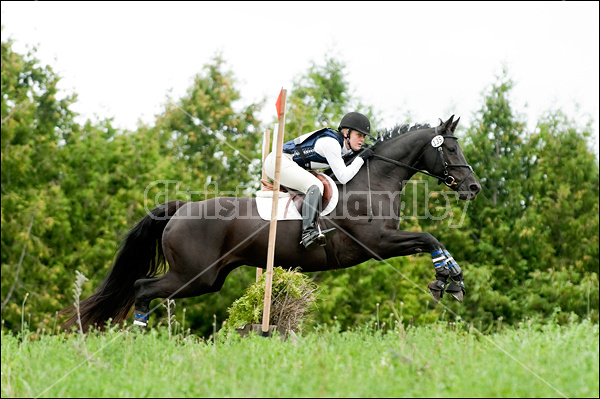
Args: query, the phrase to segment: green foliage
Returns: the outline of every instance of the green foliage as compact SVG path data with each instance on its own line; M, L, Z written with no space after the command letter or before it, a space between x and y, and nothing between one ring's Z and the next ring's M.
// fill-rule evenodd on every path
M582 128L559 112L551 112L539 122L535 133L525 133L522 122L516 121L509 100L512 83L505 72L485 97L485 105L479 113L479 119L467 132L464 149L466 159L470 162L482 184L482 193L468 208L468 220L462 231L461 246L448 246L456 260L464 259L473 266L465 270L468 294L470 285L474 288L473 307L466 304L469 311L468 318L489 324L499 318L510 324L532 316L549 317L557 306L565 314L575 313L582 317L598 318L598 305L592 302L591 307L588 298L597 296L598 284L590 283L598 280L598 163L585 141L590 134L589 125ZM440 232L439 239L445 242L446 232ZM582 284L590 294L582 295ZM456 236L457 231L452 231L447 237Z
M587 140L591 133L589 127L581 128L559 111L547 114L538 124L537 130L532 136L527 146L527 155L530 165L530 177L524 183L525 189L531 198L522 218L522 225L531 226L549 245L545 247L533 244L528 255L541 260L540 265L548 264L555 268L567 265L577 271L598 272L599 188L599 175L598 164L594 154L587 148ZM528 230L518 230L520 238L531 234ZM545 259L543 254L533 252L537 249L551 255L550 259Z
M228 70L225 61L218 54L203 68L203 72L195 76L192 85L181 99L169 101L164 112L158 116L153 129L166 143L167 154L173 156L174 168L177 172L176 178L180 183L181 189L189 191L190 200L200 200L220 195L246 195L245 186L250 185L259 173L260 155L263 133L255 113L260 112L261 104L253 104L243 107L237 106L241 96L235 85L236 81L232 72ZM192 193L194 191L203 191L204 198Z
M487 329L500 319L505 323L516 324L529 317L549 320L553 314L561 314L561 320L568 320L571 314L598 320L598 259L598 163L586 142L590 135L589 124L582 128L559 111L549 112L540 121L534 133L525 132L524 124L512 109L510 94L513 84L505 70L484 96L482 107L473 126L464 134L458 133L465 157L472 166L482 185L482 191L474 202L455 201L451 191L444 187L438 190L433 179L416 175L403 191L400 229L429 232L445 245L464 270L467 293L460 314L467 320Z
M56 88L59 78L51 68L40 66L32 51L25 55L14 53L11 40L1 43L2 85L1 113L2 117L2 159L1 163L2 199L2 248L1 252L2 270L2 315L6 326L18 328L22 318L20 305L27 293L31 292L29 303L37 307L30 323L36 325L43 320L48 321L53 313L52 308L58 302L47 293L46 289L54 287L61 279L58 274L59 270L53 269L46 261L53 256L53 244L47 240L54 226L62 224L63 220L48 211L57 207L64 201L60 188L60 161L62 140L66 131L77 128L73 122L74 115L68 108L76 96L65 96L58 93ZM61 238L53 237L57 242Z
M302 318L307 310L314 305L317 295L317 286L309 277L297 271L287 271L278 266L273 269L272 280L270 317L270 324L285 326L297 323L287 323L291 317L290 312L294 313L294 322L298 317ZM226 321L226 326L230 329L241 328L247 324L257 324L262 323L265 292L266 273L263 273L258 281L251 285L243 296L236 300L228 310L230 316Z

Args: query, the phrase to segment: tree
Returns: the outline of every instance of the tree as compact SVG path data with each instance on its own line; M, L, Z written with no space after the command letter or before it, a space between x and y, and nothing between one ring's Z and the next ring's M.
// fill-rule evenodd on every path
M68 108L76 98L57 91L58 77L49 66L41 67L32 53L22 56L12 51L11 42L2 43L2 193L2 285L3 319L7 328L20 328L22 299L28 294L28 320L32 327L49 328L54 324L53 317L56 311L72 303L71 288L76 269L91 279L84 289L84 295L89 295L110 266L121 237L144 212L144 190L155 179L165 178L169 159L160 153L160 144L147 129L135 133L118 131L111 126L111 121L86 122L82 127L73 121L74 113Z
M49 66L40 66L35 56L35 48L25 55L18 54L12 50L12 39L1 43L1 64L2 98L1 102L2 128L1 144L2 150L1 172L2 202L2 312L7 327L11 327L16 320L20 320L21 305L27 293L31 293L30 303L39 299L44 300L43 294L29 277L45 267L39 259L52 251L44 239L50 226L55 220L47 211L47 207L62 200L57 188L60 175L58 158L64 133L74 127L73 114L68 107L75 99L75 95L64 95L57 90L58 76Z
M285 131L285 140L290 140L304 133L310 132L319 128L328 126L336 129L342 117L348 112L354 111L363 113L370 118L372 126L377 126L377 120L371 108L364 105L354 95L344 72L346 64L328 55L322 66L312 61L308 71L304 74L298 75L293 81L293 86L288 101L288 107Z
M480 110L478 119L468 132L464 150L466 158L473 167L482 184L482 191L476 201L470 206L467 228L469 237L453 256L459 259L466 259L471 266L465 275L466 280L472 282L471 298L478 305L469 307L470 316L491 324L499 316L508 324L519 322L525 317L549 317L560 307L564 315L573 312L582 317L589 315L598 319L597 306L589 308L589 300L582 292L582 287L588 287L588 297L597 297L598 247L598 166L593 154L586 146L587 131L579 128L561 113L551 113L538 124L538 131L533 134L525 132L523 123L517 120L509 100L512 83L505 70L485 98L485 106Z
M479 112L474 124L467 132L464 149L465 157L469 161L480 181L482 189L476 201L469 206L470 224L477 246L477 259L511 269L510 265L502 265L504 258L504 248L510 245L505 239L512 228L512 224L524 211L527 197L523 195L522 183L529 173L527 164L520 161L520 151L526 138L525 125L513 111L510 101L510 94L513 84L505 69L502 74L492 86L489 93L484 97L484 105Z
M164 113L158 116L154 129L167 143L167 151L172 152L178 165L177 170L184 170L185 174L175 177L187 183L192 190L203 189L205 184L212 184L218 188L209 188L209 197L225 192L233 195L246 185L258 186L262 130L255 114L260 110L262 104L251 104L238 110L238 101L241 97L240 93L235 87L235 78L232 72L226 69L226 63L220 55L216 55L209 64L205 65L202 73L195 76L192 86L187 90L187 94L179 100L169 100Z
M526 298L522 306L527 312L536 313L546 317L554 316L567 321L572 313L598 321L598 308L599 236L599 185L598 162L593 152L588 146L588 139L591 135L590 124L582 127L558 110L546 114L538 124L536 131L531 137L525 148L531 173L525 184L525 189L530 199L523 215L516 223L511 235L514 247L527 262L526 297L515 287L515 296L519 294Z
M532 245L529 253L539 259L544 259L544 263L554 268L566 263L580 272L598 272L598 233L598 219L599 177L597 160L586 142L591 134L590 126L582 128L560 111L548 112L538 124L537 131L532 135L524 150L529 154L526 158L530 166L529 178L525 182L525 191L528 196L528 205L521 220L524 229L535 227L535 231L515 229L521 239L529 235L542 235L548 243L548 248L542 248L538 245ZM546 251L545 256L534 251Z

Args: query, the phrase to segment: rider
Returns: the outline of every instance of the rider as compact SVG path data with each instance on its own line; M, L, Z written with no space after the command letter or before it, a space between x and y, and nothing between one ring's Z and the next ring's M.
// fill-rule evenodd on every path
M317 244L324 246L327 238L335 232L335 227L321 232L316 225L318 210L324 190L324 184L316 177L307 171L330 167L338 181L343 185L354 177L366 159L373 155L373 151L367 148L362 150L352 163L346 166L342 158L346 155L360 150L366 135L371 135L369 119L363 114L356 112L350 112L343 117L337 130L329 128L323 128L300 136L283 144L283 153L281 159L280 184L306 194L302 208L302 237L301 242L307 249L311 249ZM271 152L265 160L264 169L268 177L273 179L275 172L275 155Z

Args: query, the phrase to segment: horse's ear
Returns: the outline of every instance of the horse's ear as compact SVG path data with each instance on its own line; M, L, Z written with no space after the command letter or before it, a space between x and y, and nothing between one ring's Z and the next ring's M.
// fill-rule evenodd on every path
M456 121L454 121L450 129L451 132L454 133L460 120L460 116Z
M437 126L442 126L443 124L443 120L441 118L437 118L439 119L439 125Z
M453 121L454 115L453 115L444 123L443 128L443 130L450 130Z

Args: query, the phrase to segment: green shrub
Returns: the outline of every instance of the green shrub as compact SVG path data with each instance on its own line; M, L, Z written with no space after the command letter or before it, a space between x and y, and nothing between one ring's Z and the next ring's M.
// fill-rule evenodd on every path
M270 316L270 324L274 324L289 330L297 330L300 323L316 300L319 287L307 276L297 271L287 271L277 266L273 271ZM257 324L262 322L265 292L265 283L266 273L263 273L260 279L248 288L245 294L234 302L228 310L229 316L225 323L225 328L230 329L241 328L247 324Z

